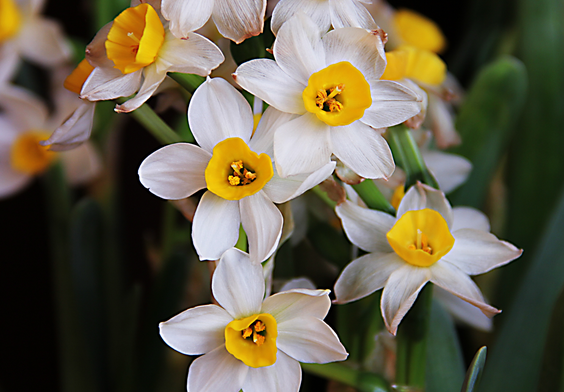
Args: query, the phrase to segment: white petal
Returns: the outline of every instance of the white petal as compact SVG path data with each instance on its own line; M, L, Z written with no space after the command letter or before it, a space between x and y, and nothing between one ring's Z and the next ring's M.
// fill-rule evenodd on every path
M247 235L249 244L249 255L252 263L260 263L270 257L277 247L282 232L283 218L280 211L267 196L264 192L260 191L253 195L245 197L239 201L241 220L244 229Z
M357 27L372 30L378 28L372 17L366 8L357 0L329 0L332 24L336 30L345 27Z
M270 105L265 111L262 116L255 132L248 144L251 150L257 153L265 153L271 157L274 157L273 146L274 133L280 125L290 121L297 117L296 115L280 111Z
M347 303L365 297L382 288L392 273L406 265L394 252L390 253L370 253L354 260L346 266L337 280L334 289L337 303Z
M421 111L421 107L420 103L423 98L419 96L413 91L396 82L379 80L371 82L371 87L372 105L365 112L361 121L375 128L383 128L396 125L416 115Z
M74 186L86 183L97 177L102 172L102 160L99 152L92 143L85 143L72 150L62 152L60 155L64 168L65 174L70 184Z
M280 126L276 132L274 138L274 154L277 170L281 177L286 177L302 173L310 173L317 170L330 162L332 150L329 135L329 126L321 121L312 113L307 113Z
M231 137L238 137L247 143L252 133L253 127L253 117L251 107L242 95L232 86L222 78L209 79L198 87L191 100L188 110L188 120L193 134L198 143L202 148L211 153L217 143Z
M278 324L278 328L277 347L293 358L301 362L312 363L325 363L345 360L348 354L335 333L325 322L315 317L309 316L305 316L284 321Z
M461 144L461 139L454 126L454 115L451 104L444 101L439 97L437 97L433 94L429 94L428 115L430 127L435 137L437 148L444 149Z
M54 21L43 18L33 18L27 22L23 24L22 29L19 33L18 42L23 56L41 65L50 66L60 65L71 57L71 48L67 42L59 24Z
M445 220L449 228L452 228L453 216L452 209L443 192L433 188L424 184L418 183L407 191L398 208L397 215L398 218L402 216L405 212L413 210L419 210L427 208L432 209L440 213Z
M330 309L331 303L329 296L329 290L319 290L297 289L292 291L280 292L269 297L263 302L261 312L271 314L276 320L278 324L288 320L309 316L321 319L324 319Z
M478 287L468 275L452 264L439 260L428 269L431 271L431 282L462 299L479 308L486 316L491 317L501 311L485 303L485 301Z
M246 39L260 34L263 30L264 19L266 8L266 0L241 0L237 1L229 0L215 0L213 12L213 19L219 31L223 36L232 40L236 43L240 43Z
M483 331L490 332L493 327L492 319L483 314L478 308L443 289L436 285L433 290L433 295L441 304L453 317L457 321Z
M243 88L266 102L270 105L283 112L298 114L302 114L306 112L303 100L302 94L307 84L300 83L292 76L285 73L275 61L267 59L254 59L240 65L233 76L238 84Z
M187 355L197 355L209 352L223 345L225 341L224 335L226 326L233 320L229 313L219 306L211 304L212 305L203 305L188 309L166 321L159 324L160 334L161 338L171 347L177 351Z
M318 26L307 16L300 12L283 24L278 33L278 35L273 46L274 56L278 65L287 73L304 85L307 85L309 77L314 73L326 67L325 60L325 52Z
M89 139L92 129L96 104L88 101L83 101L80 105L74 112L71 117L55 130L47 140L39 143L44 146L50 146L50 150L57 151L64 151L75 148L84 142Z
M247 254L235 248L226 251L223 255L214 273L212 280L212 291L215 298L222 307L235 319L247 317L260 312L264 294L265 286L262 268L260 264L252 264Z
M29 91L21 87L14 85L5 85L0 90L0 106L4 111L3 115L11 122L18 131L27 131L33 129L44 129L46 125L48 114L47 108L43 101Z
M293 359L278 349L276 356L276 361L274 365L265 367L255 368L249 368L248 374L242 389L245 392L298 392L301 382L301 368L299 362Z
M333 30L326 34L322 39L326 53L326 64L332 64L344 61L349 62L363 74L368 83L378 80L383 73L386 66L386 59L383 45L380 36L369 31L362 29L351 27L349 28L341 28Z
M184 38L191 32L201 28L208 20L211 16L214 4L214 0L208 0L204 1L198 0L162 0L161 10L163 15L170 23L169 27L171 32L178 38Z
M395 167L391 151L386 141L379 132L366 125L359 121L356 121L346 126L334 127L330 127L331 143L333 147L333 153L348 167L360 176L371 179L380 178L387 178L392 175Z
M239 235L240 220L239 209L239 201L226 200L217 196L208 190L202 197L194 215L192 233L192 238L194 246L201 260L218 260L225 251L236 245Z
M391 274L384 288L381 300L381 311L388 331L394 335L397 333L397 329L401 321L413 304L418 294L423 287L430 279L430 273L428 268L415 267L405 263L406 264Z
M191 365L189 369L187 384L188 392L239 392L243 385L248 373L249 367L234 357L223 346L214 350L195 360Z
M336 215L341 219L344 230L350 241L355 245L368 252L373 252L388 253L393 251L387 240L386 236L387 232L391 230L396 221L395 217L383 212L361 207L347 200L339 205L335 208Z
M474 229L483 231L488 232L490 231L490 225L488 217L480 211L470 207L454 207L452 211L453 211L453 224L450 231L454 232L458 230L467 228L470 229Z
M330 176L334 170L335 166L335 162L330 162L323 166L318 170L312 173L301 174L282 178L275 171L273 178L265 185L264 190L271 200L277 203L283 203L299 196L308 190L319 184Z
M155 92L164 80L166 77L166 71L158 72L157 69L156 62L143 69L143 73L144 79L139 91L135 97L122 104L116 106L115 111L119 113L126 113L135 110L145 103Z
M20 58L18 53L14 44L15 43L5 42L0 47L0 86L2 86L10 80L11 80L15 73L18 68L20 62Z
M484 231L473 229L461 229L452 233L455 239L454 245L450 252L443 259L455 265L466 274L473 275L484 273L506 264L520 256L523 251L508 242L498 240L493 234Z
M142 69L129 74L123 74L118 69L112 68L108 68L96 67L91 73L82 88L80 98L87 99L91 101L108 100L131 95L139 89L141 83Z
M439 151L421 151L425 164L432 173L437 181L440 189L444 191L447 195L449 193L465 182L472 168L472 164L464 157L454 154L446 153Z
M319 28L320 32L327 32L331 26L330 11L330 6L328 1L308 0L280 0L274 9L271 21L271 28L274 34L276 35L283 23L289 20L295 13L302 12L309 16Z
M316 290L316 287L314 283L308 278L304 277L299 277L301 278L296 278L289 280L281 287L280 292L282 292L292 290L299 290L303 289L312 290Z
M181 39L174 37L170 31L167 31L164 42L159 52L158 57L155 63L157 67L157 72L177 72L195 74L202 76L208 76L212 70L218 67L225 59L220 49L212 42L208 39L196 33L188 33L185 37Z
M185 198L191 195L197 191L206 187L204 172L211 156L208 152L194 145L186 143L177 143L163 147L149 155L142 163L138 171L140 182L154 194L162 198L169 200L177 200Z

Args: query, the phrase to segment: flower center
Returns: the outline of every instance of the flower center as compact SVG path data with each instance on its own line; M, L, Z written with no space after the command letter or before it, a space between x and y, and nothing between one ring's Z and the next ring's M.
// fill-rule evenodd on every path
M125 74L134 72L154 62L164 41L165 35L165 31L157 13L151 5L143 3L135 7L127 9L115 18L112 26L108 34L105 44L107 57L114 62L115 67Z
M0 0L0 43L14 36L19 30L21 23L21 17L20 12L14 0Z
M242 319L234 320L227 325L225 329L225 342L227 351L247 365L255 368L269 366L275 363L277 350L276 346L277 330L277 323L273 316L264 312L263 314L256 314Z
M454 244L454 238L451 233L445 220L437 211L429 209L423 209L424 210L409 211L400 217L390 231L386 235L390 245L397 254L404 260L410 264L420 267L429 267L448 253L452 248Z
M80 94L82 87L84 83L88 78L94 68L86 59L83 59L67 78L65 79L64 83L64 87L68 90L77 94Z
M406 9L401 9L394 14L393 21L398 33L403 41L408 44L426 50L437 53L441 52L446 47L446 40L438 26L431 20L416 12Z
M264 186L273 176L273 168L271 158L266 154L258 154L250 150L247 144L241 138L229 138L220 142L214 147L212 156L205 171L205 177L208 190L221 197L228 200L239 200L244 197L252 195L261 190Z
M49 132L35 130L31 130L22 134L16 139L11 148L11 152L10 159L12 168L16 171L31 175L35 175L44 171L56 157L56 153L48 150L48 147L44 147L39 144L40 141L45 140L50 136Z
M302 95L306 109L317 116L322 121L331 126L340 126L347 125L363 117L364 111L372 105L372 100L370 92L370 86L362 73L349 62L344 61L329 66L311 75Z
M388 80L398 80L404 78L408 78L429 85L440 85L446 77L446 66L439 56L430 51L417 48L413 46L401 46L400 48L386 53L387 65L381 79Z

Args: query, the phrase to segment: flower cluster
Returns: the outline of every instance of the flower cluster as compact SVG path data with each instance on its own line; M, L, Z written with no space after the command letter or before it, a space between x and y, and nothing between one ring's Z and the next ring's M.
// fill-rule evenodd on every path
M188 373L188 391L298 391L301 383L301 363L324 363L347 360L348 352L325 320L331 305L329 289L293 288L270 296L276 254L290 234L296 240L306 231L307 209L312 209L304 194L312 189L335 210L318 214L344 233L352 245L353 260L333 277L335 305L356 301L382 289L380 307L385 329L394 335L424 286L430 281L456 314L460 299L490 317L501 311L489 305L471 276L484 273L518 258L523 251L491 234L487 216L469 207L452 207L446 196L465 181L472 167L468 159L436 150L461 143L451 116L456 86L439 54L445 47L444 38L434 24L417 14L359 0L282 0L270 3L273 48L261 48L261 55L233 67L229 80L211 74L222 64L235 61L218 38L219 34L237 44L263 33L267 0L136 0L97 33L84 52L84 60L67 76L58 106L65 109L50 120L46 106L29 92L11 83L20 56L50 67L69 62L69 47L56 26L39 16L39 2L0 0L0 198L13 194L61 157L72 182L86 181L100 171L100 161L89 140L94 122L97 101L115 101L117 113L131 113L165 140L171 141L145 158L138 168L139 180L152 194L175 203L191 222L191 241L199 259L210 263L213 304L193 307L160 324L160 336L171 348L195 358ZM182 136L167 127L146 103L153 95L188 85L187 129ZM469 323L488 329L492 324L473 313Z

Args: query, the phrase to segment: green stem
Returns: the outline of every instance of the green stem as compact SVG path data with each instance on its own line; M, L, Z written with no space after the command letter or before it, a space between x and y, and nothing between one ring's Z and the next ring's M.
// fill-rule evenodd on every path
M418 181L422 182L439 190L437 182L426 166L416 142L413 137L412 132L407 126L402 124L388 128L388 141L397 164L403 168L406 173L406 180L405 189L408 189Z
M301 363L302 369L307 372L312 374L340 382L346 384L355 388L362 392L389 392L390 390L389 384L381 377L375 374L366 372L362 372L338 363L321 364L305 363Z
M193 74L188 74L182 73L172 72L167 74L185 89L191 93L192 93L206 80L205 77Z
M416 301L402 321L399 327L397 335L396 368L396 384L400 386L407 386L423 390L425 386L426 362L427 337L428 333L433 287L429 282L421 291Z
M239 237L235 247L245 252L247 252L248 251L247 236L244 230L242 225L241 224L239 231Z
M170 144L180 142L182 141L181 137L164 122L159 115L154 112L147 104L144 104L135 111L128 113L134 118L150 132L157 140L163 144ZM121 104L126 101L126 98L119 98L115 100Z
M395 210L382 194L376 186L373 181L368 179L363 181L358 184L352 186L354 189L369 208L385 212L395 216Z

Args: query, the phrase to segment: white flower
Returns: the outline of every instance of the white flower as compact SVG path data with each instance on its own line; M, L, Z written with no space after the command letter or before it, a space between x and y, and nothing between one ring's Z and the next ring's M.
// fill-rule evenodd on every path
M59 65L70 58L71 50L58 23L52 20L40 16L45 0L0 0L0 85L10 80L17 68L21 57L44 66L52 67Z
M99 173L101 166L99 157L92 145L86 144L71 152L57 154L40 145L40 141L46 139L54 127L48 115L48 110L42 102L21 87L6 85L0 91L0 106L5 110L0 117L0 197L7 197L22 189L37 175L42 173L58 158L62 159L70 184L78 184L89 180Z
M184 38L192 31L199 29L206 23L211 16L216 25L219 32L225 37L239 43L252 36L258 35L262 32L266 7L266 0L162 0L162 12L165 18L170 21L170 29L177 38Z
M486 303L479 289L469 276L485 273L492 269L503 265L520 256L522 251L489 233L489 224L487 218L477 210L465 207L451 208L443 193L426 186L419 184L408 191L402 201L397 212L397 219L385 213L360 207L347 201L336 207L336 213L341 218L345 232L352 243L369 253L353 261L345 268L335 284L335 292L338 303L346 303L366 296L382 288L381 311L388 330L395 335L400 322L414 302L420 290L429 281L477 307L489 317L501 312Z
M323 363L345 360L348 354L335 333L323 320L330 309L329 290L299 289L278 293L263 300L265 288L261 266L251 263L246 254L236 249L230 249L223 255L212 279L212 292L219 305L204 305L189 309L167 321L160 324L161 337L172 348L184 354L191 355L206 354L192 362L188 376L188 392L238 392L241 388L245 392L298 392L301 381L301 368L298 361L310 363Z
M417 114L421 109L419 102L423 98L396 82L378 80L386 65L381 38L378 34L359 28L344 28L334 30L321 37L318 27L304 14L298 13L282 26L274 44L274 61L267 59L252 60L239 66L234 76L241 86L277 109L297 116L291 120L278 126L274 138L274 152L277 168L282 177L300 173L313 171L329 162L332 153L359 175L368 178L388 177L394 170L392 155L386 142L375 128L383 128L397 124Z
M279 123L287 121L294 116L270 108L265 112L253 136L253 116L250 106L241 94L223 78L209 79L197 89L192 98L188 111L188 121L195 138L201 148L191 144L179 143L166 146L148 156L138 169L141 183L157 196L170 200L183 199L204 188L208 189L202 197L194 217L192 234L194 246L202 260L216 260L228 249L236 244L241 223L248 237L251 260L256 263L263 261L273 253L281 236L283 220L281 213L273 203L282 203L296 197L327 178L334 169L334 163L329 163L316 172L283 179L274 171L271 157L273 131Z
M366 8L362 3L370 3L372 0L280 0L274 9L272 16L271 25L272 30L276 35L284 22L288 21L296 12L302 12L309 16L319 27L322 32L327 32L332 25L335 29L345 27L358 27L373 30L378 28L372 17Z
M224 60L221 50L212 42L198 34L190 32L182 39L177 38L169 31L167 23L163 25L156 10L149 4L143 3L138 6L126 9L111 23L102 28L86 50L87 59L95 68L85 82L81 92L81 98L93 101L108 100L131 95L139 90L136 96L123 104L115 106L117 112L129 112L135 110L151 97L165 78L168 72L188 73L206 76Z

